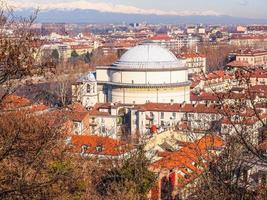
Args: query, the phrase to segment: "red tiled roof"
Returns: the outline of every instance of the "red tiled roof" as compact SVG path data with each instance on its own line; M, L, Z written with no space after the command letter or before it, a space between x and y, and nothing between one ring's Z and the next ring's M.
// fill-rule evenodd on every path
M254 72L254 70L250 73L250 77L253 78L267 78L267 70L265 69L256 69Z
M215 95L217 94L211 93L202 92L199 94L195 94L191 92L190 96L190 100L193 101L217 101L219 100L218 96Z
M92 33L88 32L83 32L82 35L86 37L92 37L94 35Z
M260 34L256 35L232 35L231 40L254 40L263 39L267 39L267 35L265 34Z
M187 145L179 150L175 152L172 152L166 156L162 159L153 163L152 166L154 168L162 168L160 169L166 168L171 169L180 167L186 164L189 166L192 165L193 162L197 162L198 158L206 157L209 152L207 151L223 147L224 142L220 137L211 135L207 135L202 138L201 139Z
M80 103L78 102L76 102L69 106L69 107L72 111L81 112L88 112L86 108Z
M87 118L85 117L89 117L89 112L74 112L69 111L65 112L66 116L72 121L81 122Z
M102 109L110 109L111 107L110 103L98 103L92 108L93 109L89 111L90 116L110 116L110 113L108 112L103 112L99 110Z
M244 49L240 49L233 52L235 54L238 56L252 56L263 55L267 55L267 51L266 50L256 49L250 48L246 48Z
M87 45L71 45L71 49L75 49L73 50L78 49L76 50L81 49L88 49L93 48L91 46Z
M244 61L235 61L237 60L233 61L227 64L228 67L249 67L250 66L248 62Z
M140 106L136 106L140 108L137 110L149 111L162 111L169 112L167 111L172 112L179 111L181 106L181 104L173 103L175 104L165 103L147 103L145 104Z
M176 54L177 58L185 59L190 58L204 58L206 57L202 54L194 52L190 53L178 54L177 55Z
M12 110L20 108L29 106L31 105L31 101L28 99L27 98L15 95L9 95L5 97L4 97L3 101L1 103L1 109L6 110Z
M267 91L267 85L256 85L252 86L249 88L250 92L257 93L263 93L261 92L266 93Z
M138 44L138 41L136 40L124 40L120 41L116 41L112 46L114 47L121 48L127 48L132 47Z
M81 103L75 102L77 103L71 104L73 105L68 106L67 110L64 111L66 116L72 121L76 121L81 122L87 118L88 116L89 118L89 111L84 107L83 107Z
M188 176L187 177L183 176L178 173L176 173L179 177L180 183L177 187L181 187L185 185L193 179L203 172L205 164L203 161L205 160L207 161L213 159L215 153L211 153L210 150L219 149L223 148L224 142L220 137L211 135L206 135L201 139L192 143L188 144L179 150L175 152L161 153L159 154L164 157L162 159L151 164L151 169L157 171L163 169L173 170L177 172L177 171L181 171ZM192 164L195 163L199 166L204 167L201 169ZM192 173L189 172L191 169Z
M222 81L226 80L227 79L232 79L233 77L225 72L226 71L220 70L216 71L215 71L208 73L210 74L204 75L197 75L193 76L192 80L196 82L199 81L210 81L216 79L214 80L218 79L222 79Z
M192 81L190 87L192 89L193 89L197 86L199 85L200 81Z
M160 35L156 35L148 39L156 41L159 40L166 40L164 41L169 40L171 40L171 37L166 34L158 34Z
M104 111L106 112L100 111L101 109L110 110L111 108L115 108L119 106L121 106L121 104L119 103L114 104L110 103L97 103L89 112L90 116L109 116L111 115L109 111L107 112L108 111Z
M49 109L49 107L43 104L35 104L37 105L32 105L29 110L33 112L44 111Z
M132 146L125 143L124 142L107 137L102 137L93 135L79 136L76 135L71 137L71 142L74 147L74 151L77 153L81 153L81 149L83 145L87 145L88 147L85 153L90 154L102 155L117 156L121 155L128 152L132 149ZM96 150L97 146L101 146L102 147L102 151L98 151Z
M136 109L140 111L145 111L171 112L184 112L203 113L217 113L217 111L214 105L210 105L208 106L205 104L184 104L172 103L174 104L168 103L147 103L145 104L136 106Z
M220 70L216 71L214 71L208 74L207 73L206 79L210 80L214 79L223 78L224 80L227 79L231 79L232 77L226 73L224 72L226 71Z
M228 93L220 92L215 93L211 92L210 93L204 92L200 92L200 94L194 94L192 91L190 95L190 100L193 101L197 101L195 102L202 101L217 101L225 99L255 99L256 97L257 96L253 93L249 94L248 92L242 93L236 93L232 92Z
M60 40L64 43L71 42L75 42L75 39L71 38L64 38Z

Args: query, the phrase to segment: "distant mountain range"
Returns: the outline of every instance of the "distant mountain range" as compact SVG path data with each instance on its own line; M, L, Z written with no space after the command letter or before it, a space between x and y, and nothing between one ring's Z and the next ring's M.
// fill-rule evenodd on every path
M51 10L43 11L38 14L38 22L63 23L119 23L126 22L124 23L140 22L155 23L178 24L201 24L199 23L208 24L263 24L267 23L267 19L256 19L236 17L221 15L198 16L196 15L189 16L167 15L162 15L140 14L127 14L106 12L102 12L94 10L82 10L78 9L70 10L55 10ZM19 10L15 13L20 16L29 16L31 12L30 8L25 10Z

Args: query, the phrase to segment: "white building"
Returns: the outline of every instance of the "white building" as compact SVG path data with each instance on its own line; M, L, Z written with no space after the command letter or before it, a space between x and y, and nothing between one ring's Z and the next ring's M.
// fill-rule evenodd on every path
M97 103L99 99L98 100L97 84L94 73L90 72L89 73L83 76L77 80L75 84L72 85L72 102L81 102L82 105L87 108L92 107Z
M187 34L196 34L197 32L197 27L195 26L188 26L186 30Z
M250 66L266 66L267 64L267 51L265 50L247 49L241 49L235 52L231 53L232 55L236 56L236 61L243 62L249 65Z
M123 122L123 117L125 113L125 109L120 105L116 105L111 103L99 103L94 106L94 107L90 109L89 113L90 117L90 133L96 135L101 136L105 136L110 137L114 139L122 139L120 138L125 136L127 135L123 134L122 126L124 121Z
M140 104L144 104L149 102L174 104L175 103L182 103L190 101L190 81L188 81L188 69L182 61L177 59L175 55L168 50L154 44L144 44L133 48L129 50L116 62L110 66L101 66L96 68L96 74L91 72L80 78L76 83L72 85L72 98L73 102L79 102L90 111L91 122L90 120L91 133L101 135L105 135L110 137L119 138L132 130L125 130L121 127L122 123L125 119L125 115L128 113L128 109L123 112L123 108L132 108L133 105Z
M185 54L181 54L177 55L178 58L182 60L185 64L189 71L187 72L191 75L196 74L201 74L206 73L207 64L205 56L199 53L183 53Z
M213 125L212 123L221 119L221 116L218 111L213 104L208 105L204 104L190 104L154 103L149 103L142 105L138 105L131 109L131 131L133 134L137 131L142 135L150 134L151 130L154 126L158 128L158 133L178 127L181 122L186 122L188 127L186 129L194 132L196 130L209 130Z
M165 103L176 102L174 103L189 102L190 94L190 83L188 80L188 70L185 66L182 61L177 59L175 55L168 50L154 44L144 44L135 47L129 50L116 62L110 66L101 66L96 68L96 73L99 95L99 102L113 102L131 105L134 104L143 104L147 102Z

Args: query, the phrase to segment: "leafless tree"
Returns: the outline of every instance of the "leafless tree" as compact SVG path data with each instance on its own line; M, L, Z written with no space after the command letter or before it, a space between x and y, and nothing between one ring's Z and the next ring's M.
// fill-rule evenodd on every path
M37 63L36 61L39 54L39 47L41 42L30 29L36 18L38 11L35 11L31 16L27 18L23 18L15 16L14 12L6 5L4 1L0 1L1 8L0 9L0 72L1 100L7 95L15 91L18 85L23 84L25 78L30 77L34 75L39 75L49 68L54 66L50 62L42 63Z
M1 113L0 122L0 180L0 195L1 199L51 199L67 195L74 195L73 187L77 187L76 175L73 161L71 160L71 156L67 154L68 147L64 143L64 132L59 125L61 124L58 120L54 120L49 116L34 116L27 112L17 111L19 112ZM76 188L76 192L80 191Z
M200 47L200 52L206 56L207 60L207 69L208 71L212 71L216 70L221 69L225 66L227 59L228 54L236 49L236 48L237 47L226 44L215 44L203 43Z
M212 92L217 98L217 103L218 112L222 117L222 129L218 134L223 135L225 142L225 147L218 159L213 162L209 163L209 167L202 177L200 183L193 189L196 191L189 199L265 199L264 194L266 194L266 183L263 181L258 182L261 178L261 172L266 178L267 168L266 150L261 150L260 145L266 138L266 118L265 114L266 106L266 97L259 91L253 90L252 75L261 68L254 68L250 68L238 69L230 73L233 77L233 85L222 93L217 91L211 87ZM238 93L231 90L238 87L240 90Z

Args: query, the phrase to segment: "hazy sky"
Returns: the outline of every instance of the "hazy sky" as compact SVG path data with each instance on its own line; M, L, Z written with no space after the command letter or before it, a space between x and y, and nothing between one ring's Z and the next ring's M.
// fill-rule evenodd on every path
M159 14L188 15L192 14L209 15L215 14L222 15L227 15L244 17L253 18L267 18L267 0L33 0L8 0L8 2L18 8L36 7L38 5L42 9L51 9L55 8L62 9L70 9L74 8L85 9L93 9L101 11L106 11L128 13L145 13L152 14L150 13Z

